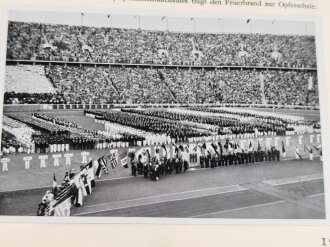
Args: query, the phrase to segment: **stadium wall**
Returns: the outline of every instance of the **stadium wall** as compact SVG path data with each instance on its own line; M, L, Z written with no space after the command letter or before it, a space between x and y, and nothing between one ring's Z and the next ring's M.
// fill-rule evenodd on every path
M211 107L231 107L254 108L277 109L291 109L314 110L319 110L319 106L309 106L287 105L278 105L256 104L5 104L2 112L20 112L53 110L73 110L96 109L108 109L131 108L163 108L186 107L196 106Z

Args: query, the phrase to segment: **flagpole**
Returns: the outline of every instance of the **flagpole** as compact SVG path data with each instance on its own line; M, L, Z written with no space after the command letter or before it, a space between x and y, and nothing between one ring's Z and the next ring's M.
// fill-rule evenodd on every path
M110 22L110 28L112 28L112 18L111 14L108 14L108 18Z
M196 19L194 19L194 33L196 33Z

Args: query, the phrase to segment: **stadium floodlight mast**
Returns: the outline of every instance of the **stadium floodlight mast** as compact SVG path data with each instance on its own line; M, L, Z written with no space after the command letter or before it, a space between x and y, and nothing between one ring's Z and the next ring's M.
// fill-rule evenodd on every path
M278 21L273 20L271 23L272 25L276 24L275 28L276 28L275 34L276 33L278 36L279 34L279 25Z
M191 20L193 23L193 32L196 33L196 18L191 18Z
M134 15L134 18L138 18L138 29L140 29L141 23L141 16L137 15Z
M109 20L110 28L112 28L112 23L113 25L112 21L112 17L111 14L108 14L107 17Z
M252 33L252 20L250 19L249 18L246 22L246 24L249 24L250 30L251 35Z
M81 26L83 26L84 17L84 13L81 13Z
M166 18L166 31L170 30L168 28L168 18L169 17L165 16L163 18L162 16L162 20L163 22Z

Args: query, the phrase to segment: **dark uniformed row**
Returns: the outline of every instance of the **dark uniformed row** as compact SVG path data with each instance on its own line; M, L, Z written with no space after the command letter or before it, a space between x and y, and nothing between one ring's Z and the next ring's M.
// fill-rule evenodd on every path
M201 156L200 159L200 164L201 168L209 168L209 167L213 168L219 166L224 166L237 165L253 163L257 162L272 161L279 161L280 159L280 151L274 148L272 148L266 151L264 150L249 151L247 152L235 153L230 153L217 156Z
M159 179L161 175L171 174L174 172L177 174L188 171L189 165L187 161L184 161L180 158L173 158L169 159L163 158L159 161L154 156L149 163L143 164L140 160L137 162L132 162L131 165L132 172L132 176L143 175L144 175L144 178L150 178L155 181Z
M211 156L212 155L204 156L200 156L200 168L213 168L223 166L227 166L248 164L252 163L270 161L280 161L280 151L273 147L268 150L260 150L244 152L231 153ZM181 158L172 158L170 159L162 158L159 162L157 158L153 157L150 162L143 164L140 158L136 161L132 161L131 164L132 176L142 175L146 178L150 178L155 181L159 180L161 175L171 174L175 171L176 175L182 172L186 172L189 168L189 163Z

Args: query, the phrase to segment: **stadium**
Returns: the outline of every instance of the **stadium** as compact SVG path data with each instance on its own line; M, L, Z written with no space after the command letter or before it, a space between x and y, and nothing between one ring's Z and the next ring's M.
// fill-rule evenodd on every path
M30 13L23 18L11 17L8 24L1 148L0 195L0 215L33 216L93 216L126 217L290 219L325 219L321 134L315 40L313 23L274 21L217 19L218 25L208 25L216 20L193 18L99 15L76 13L74 22L60 19L57 23L41 21Z

